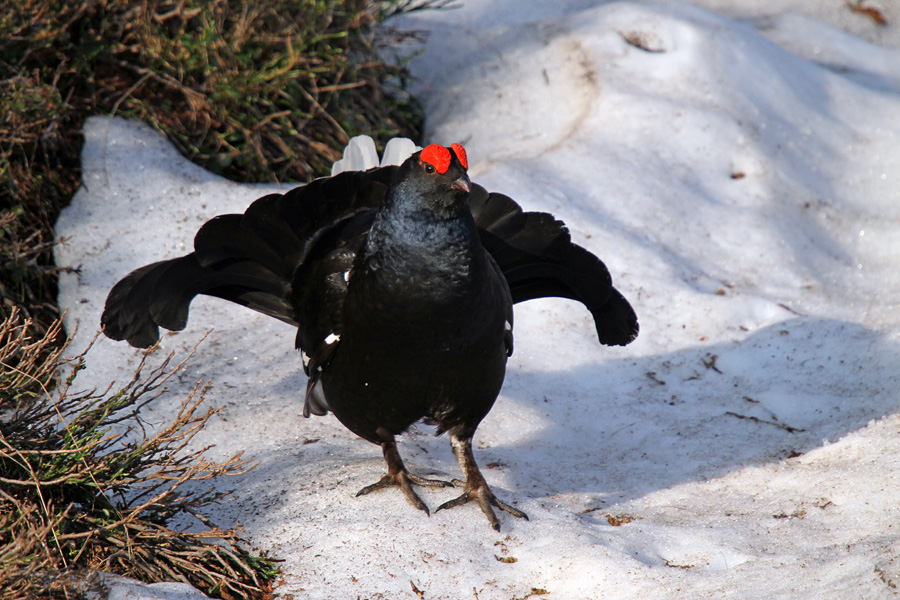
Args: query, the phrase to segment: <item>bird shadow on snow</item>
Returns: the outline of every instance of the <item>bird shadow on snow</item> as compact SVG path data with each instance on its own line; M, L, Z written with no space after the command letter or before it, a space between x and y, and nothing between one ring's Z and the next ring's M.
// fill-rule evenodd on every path
M662 489L720 477L734 471L800 456L896 411L900 348L891 336L854 323L820 318L796 318L760 329L737 341L713 343L652 356L607 359L565 370L540 372L512 364L500 399L476 433L476 458L498 495L528 510L533 501L557 503L574 494L575 509L624 503ZM278 520L292 521L308 511L345 523L363 518L367 510L411 511L393 492L355 499L355 492L384 474L379 448L355 437L331 417L306 420L299 416L298 375L290 375L261 394L281 398L271 410L291 412L285 418L301 439L248 453L260 466L229 484L238 492L226 511L247 524L257 514L266 528ZM461 477L445 436L438 438L419 425L400 437L400 449L411 472L448 479ZM430 506L448 499L457 492L423 490L423 497ZM316 496L333 489L326 502ZM286 494L283 481L295 482ZM616 352L603 350L604 358Z

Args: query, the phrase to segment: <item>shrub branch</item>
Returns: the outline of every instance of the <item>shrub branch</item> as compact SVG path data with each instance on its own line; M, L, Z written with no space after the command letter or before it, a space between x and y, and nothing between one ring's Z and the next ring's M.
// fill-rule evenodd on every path
M130 381L120 389L73 391L76 375L84 366L88 350L68 362L60 358L61 348L49 353L56 357L52 368L34 357L47 355L45 346L54 342L53 331L37 341L28 336L29 323L14 313L0 325L0 404L4 411L0 423L0 575L0 581L9 582L0 598L32 598L59 588L69 591L78 583L66 574L104 569L146 581L180 580L221 598L264 598L277 571L273 561L247 552L237 530L219 528L202 514L205 508L226 496L211 486L217 477L246 473L254 465L237 454L220 463L205 456L208 448L194 448L193 439L218 410L202 407L208 383L198 382L169 422L149 434L141 420L140 409L165 394L165 384L191 357L171 368L171 354L158 367L147 368L145 354ZM197 531L174 531L168 524L178 517L192 515L205 529ZM73 374L61 381L53 379L63 369ZM23 383L36 391L23 393Z

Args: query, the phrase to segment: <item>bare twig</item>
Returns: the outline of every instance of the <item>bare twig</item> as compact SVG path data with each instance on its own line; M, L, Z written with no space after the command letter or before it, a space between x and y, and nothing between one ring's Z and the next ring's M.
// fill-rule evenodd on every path
M128 384L113 391L74 391L75 374L85 366L85 353L67 362L55 355L52 369L32 356L44 349L28 335L26 320L0 322L0 389L10 389L10 381L35 382L37 390L51 392L27 398L0 421L0 538L0 557L11 556L0 564L0 575L7 574L16 581L17 598L33 597L37 588L22 581L34 574L31 563L42 569L65 569L86 561L88 567L103 567L146 580L166 579L183 581L226 597L262 597L276 571L271 560L249 556L235 530L219 528L203 515L204 507L225 495L196 485L222 476L240 474L255 466L237 454L222 462L207 459L206 448L191 449L193 439L218 411L202 407L209 383L198 381L169 423L137 437L134 426L112 431L110 426L138 420L140 407L164 393L164 384L187 363L196 348L173 368L171 354L149 371L145 354ZM196 533L176 532L164 524L182 513L196 516L208 529ZM64 361L74 372L54 386L53 379Z

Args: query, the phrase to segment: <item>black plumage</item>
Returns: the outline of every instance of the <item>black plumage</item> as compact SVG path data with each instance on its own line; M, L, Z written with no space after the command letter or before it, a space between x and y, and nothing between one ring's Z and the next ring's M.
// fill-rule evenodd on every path
M297 326L296 346L301 350L308 381L303 414L325 414L330 410L349 430L382 447L389 473L359 494L398 485L414 506L429 512L411 485L452 485L418 477L405 470L394 437L423 418L448 435L466 478L462 496L440 506L439 510L476 500L496 530L500 528L491 505L521 518L526 514L496 499L481 475L472 455L471 437L499 394L512 346L513 303L554 295L580 301L592 312L601 344L624 345L635 339L639 328L633 308L613 286L607 268L597 257L572 242L564 224L547 213L524 212L513 200L469 182L464 149L456 144L449 148L433 145L411 156L400 167L385 167L322 178L286 193L260 197L241 215L223 215L208 221L196 234L193 254L141 267L111 289L101 321L107 336L144 348L159 340L159 327L178 331L186 325L190 301L199 293L223 298Z

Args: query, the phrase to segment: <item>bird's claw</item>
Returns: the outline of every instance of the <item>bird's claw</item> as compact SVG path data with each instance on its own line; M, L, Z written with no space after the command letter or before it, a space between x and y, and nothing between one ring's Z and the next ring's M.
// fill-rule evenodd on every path
M443 480L424 478L407 472L407 476L413 484L424 487L455 487L459 481L455 479L448 482Z
M461 495L440 505L435 511L452 508L466 504L472 501L477 503L487 518L492 528L498 532L500 529L500 523L493 511L492 506L500 509L515 517L529 520L528 516L523 512L499 500L491 491L487 486L468 489Z
M385 489L389 487L399 487L408 501L416 508L423 511L430 516L430 512L425 504L412 488L413 484L425 487L453 487L452 483L441 480L428 479L415 475L411 474L406 471L401 471L397 473L384 475L379 481L363 488L356 494L357 497Z

